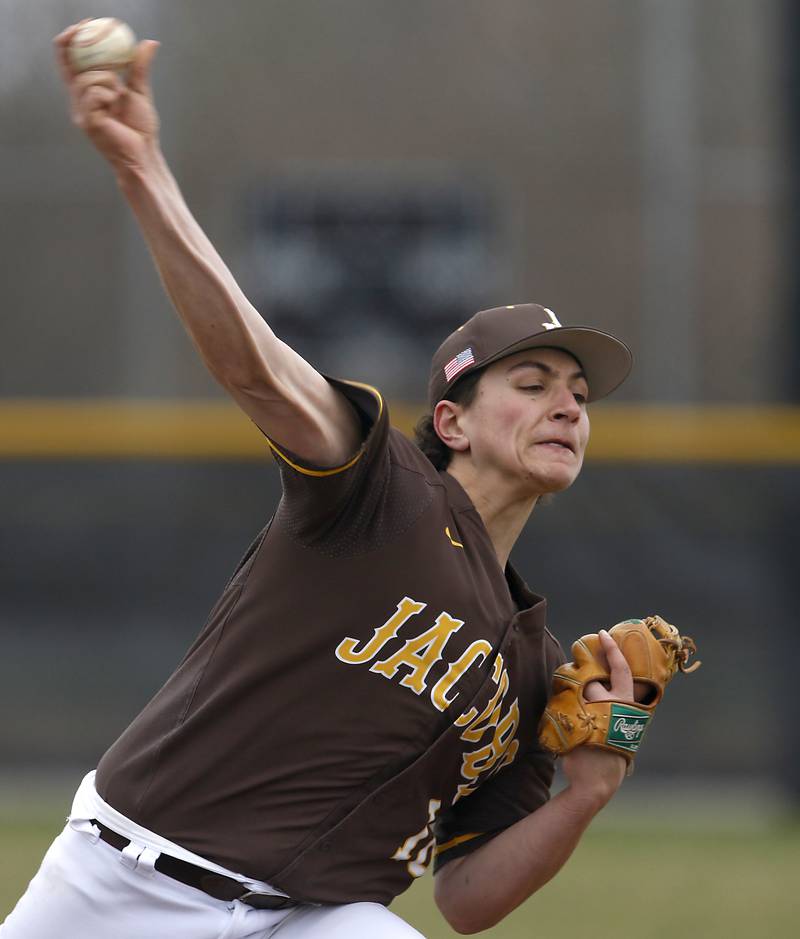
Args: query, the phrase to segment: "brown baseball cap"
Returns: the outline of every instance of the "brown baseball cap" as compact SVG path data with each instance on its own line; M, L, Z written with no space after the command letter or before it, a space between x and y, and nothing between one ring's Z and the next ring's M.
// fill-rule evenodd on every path
M429 402L431 407L447 396L448 390L462 377L501 358L530 348L551 347L563 349L577 359L586 375L588 386L588 401L595 401L609 394L625 380L632 368L632 353L625 343L607 333L586 326L562 326L551 310L535 303L526 303L479 311L447 337L433 356L429 384Z

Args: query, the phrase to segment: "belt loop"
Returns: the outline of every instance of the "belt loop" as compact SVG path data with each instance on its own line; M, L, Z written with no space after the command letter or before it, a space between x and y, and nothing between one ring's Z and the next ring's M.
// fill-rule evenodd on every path
M71 829L81 834L86 835L90 839L92 844L96 844L100 838L100 829L91 820L83 818L76 818L68 817L68 824Z
M136 870L144 876L150 877L154 876L156 862L160 856L160 853L146 846L139 856Z
M128 845L123 848L120 855L120 862L127 868L131 870L136 870L139 856L144 850L144 846L135 843L132 840Z

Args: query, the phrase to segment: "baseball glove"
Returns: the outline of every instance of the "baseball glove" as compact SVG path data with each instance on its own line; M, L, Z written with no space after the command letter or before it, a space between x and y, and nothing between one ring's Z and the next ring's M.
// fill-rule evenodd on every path
M689 658L696 650L694 640L680 635L677 629L659 616L650 616L643 620L631 619L615 625L609 632L620 648L631 669L634 682L647 684L650 690L644 702L634 704L618 701L587 701L584 696L585 686L591 681L609 682L609 670L597 633L584 636L571 645L574 661L560 666L554 674L553 690L539 726L540 742L548 750L557 755L566 754L583 744L599 747L624 756L630 765L639 748L645 731L668 683L677 671L690 672L700 666L699 660L689 666Z

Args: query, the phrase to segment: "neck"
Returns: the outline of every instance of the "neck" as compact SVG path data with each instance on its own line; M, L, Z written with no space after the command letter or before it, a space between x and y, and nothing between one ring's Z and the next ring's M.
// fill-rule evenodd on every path
M511 551L538 501L539 494L520 493L517 487L509 487L501 478L483 473L479 474L470 462L454 459L446 471L457 480L470 498L481 518L492 542L501 569L505 570Z

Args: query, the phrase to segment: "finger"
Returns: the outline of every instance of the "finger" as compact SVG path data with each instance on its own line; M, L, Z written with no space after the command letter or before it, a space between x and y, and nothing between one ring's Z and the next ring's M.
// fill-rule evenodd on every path
M88 87L101 86L120 92L126 87L123 82L115 71L109 70L88 70L88 71L78 74L72 79L72 87L79 98Z
M99 87L92 87L85 93L82 103L82 109L85 113L102 108L107 109L117 102L120 96L120 93L107 88Z
M98 106L108 107L128 91L120 81L115 82L110 80L95 82L85 80L80 82L76 80L70 88L73 120L81 127L87 113Z
M615 641L606 630L600 630L599 635L600 641L607 658L610 669L611 690L614 695L620 699L633 701L633 680L629 664Z
M98 86L87 89L75 114L75 123L81 127L86 127L95 122L98 116L103 117L107 116L112 108L116 105L120 97L120 93L107 88ZM102 116L97 112L103 112Z
M63 80L68 83L71 81L75 74L70 62L68 52L68 48L75 33L79 28L90 20L90 18L85 18L78 22L68 27L56 36L53 40L54 48L60 73Z
M72 112L73 122L83 127L86 105L85 97L88 91L94 88L104 88L113 92L118 96L127 90L125 85L116 73L109 70L90 70L70 77L69 89L72 105Z
M153 40L144 40L137 45L133 60L131 64L128 79L128 86L134 91L146 94L150 93L150 72L152 63L160 44Z
M584 699L588 702L595 702L604 700L608 700L610 696L609 691L600 681L593 681L586 684L583 690Z

